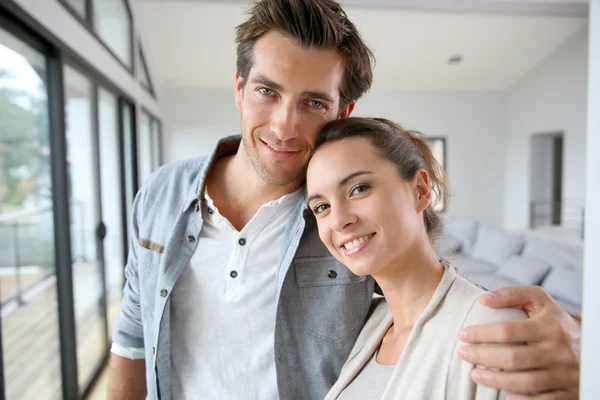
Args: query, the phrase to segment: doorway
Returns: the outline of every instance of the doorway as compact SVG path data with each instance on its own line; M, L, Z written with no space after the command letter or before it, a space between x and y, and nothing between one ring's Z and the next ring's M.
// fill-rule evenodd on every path
M530 142L531 161L530 174L530 192L532 228L538 225L560 225L562 221L562 212L563 200L562 196L563 180L563 157L564 141L563 132L555 133L532 134Z

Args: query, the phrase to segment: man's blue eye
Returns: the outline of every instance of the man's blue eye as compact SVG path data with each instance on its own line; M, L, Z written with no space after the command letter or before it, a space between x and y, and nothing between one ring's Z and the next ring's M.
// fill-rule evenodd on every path
M315 108L324 108L324 106L321 102L313 100L309 101L309 106Z
M273 91L267 88L260 88L259 91L263 94L269 96L273 95L274 94Z

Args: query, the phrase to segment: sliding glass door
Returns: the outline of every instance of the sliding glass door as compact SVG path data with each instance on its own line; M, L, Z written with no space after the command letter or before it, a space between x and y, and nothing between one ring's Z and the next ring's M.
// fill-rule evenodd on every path
M6 399L27 399L31 398L60 399L62 392L55 254L53 199L53 189L51 180L49 116L48 111L47 60L44 54L0 27L0 298L3 368Z

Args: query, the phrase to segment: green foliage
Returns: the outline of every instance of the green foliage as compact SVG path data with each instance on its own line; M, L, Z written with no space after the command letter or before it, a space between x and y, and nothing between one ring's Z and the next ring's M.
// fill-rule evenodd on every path
M40 183L49 182L49 141L47 101L45 97L37 98L6 84L12 77L6 70L0 70L0 213L4 208L11 209L20 209L27 198L38 196L41 190Z

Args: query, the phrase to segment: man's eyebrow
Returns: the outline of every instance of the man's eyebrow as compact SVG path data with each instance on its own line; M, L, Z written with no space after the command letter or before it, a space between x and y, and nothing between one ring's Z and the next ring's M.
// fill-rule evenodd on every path
M342 187L348 183L352 179L362 175L369 174L373 174L373 172L365 170L361 170L348 175L339 182L338 187ZM313 200L317 198L323 197L322 195L318 194L314 194L309 196L306 200L307 205L308 204Z
M279 84L275 82L263 75L258 75L251 80L252 83L262 85L274 90L281 91L283 87Z
M307 97L316 100L320 100L329 103L334 103L334 100L329 94L322 92L309 91L305 91L302 93L304 97Z

